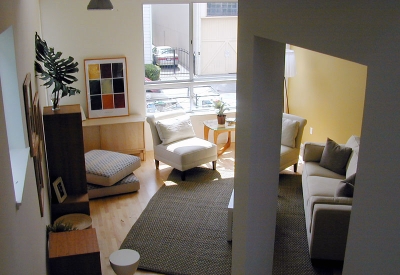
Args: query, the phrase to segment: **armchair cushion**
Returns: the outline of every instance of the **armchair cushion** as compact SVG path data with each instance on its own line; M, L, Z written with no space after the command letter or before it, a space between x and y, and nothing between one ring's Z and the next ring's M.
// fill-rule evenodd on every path
M159 120L155 123L157 130L159 136L163 144L169 144L176 141L184 139L189 138L195 137L195 133L189 116L187 115L181 115L183 116L178 116L170 118Z
M334 141L327 137L327 141L321 157L320 166L321 166L339 174L344 175L346 174L346 166L350 156L352 152L352 148L344 146L339 145Z
M289 147L294 148L295 146L295 139L298 133L299 123L298 121L293 120L285 118L282 118L282 127L281 144Z
M217 153L217 149L216 145L206 140L195 137L181 140L166 145L162 144L157 145L154 149L155 154L158 160L168 164L181 171L184 171L210 161L216 160Z

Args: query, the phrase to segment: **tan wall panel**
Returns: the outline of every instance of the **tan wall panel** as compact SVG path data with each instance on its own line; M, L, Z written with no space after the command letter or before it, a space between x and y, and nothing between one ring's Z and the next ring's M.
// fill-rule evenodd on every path
M293 47L296 55L296 65L297 73L295 77L289 78L289 107L290 113L298 115L307 118L308 122L303 135L303 142L308 141L326 141L327 137L344 144L351 135L361 135L362 120L363 116L365 94L367 73L367 67L363 65L301 48L297 47ZM310 134L310 127L313 127L313 134Z

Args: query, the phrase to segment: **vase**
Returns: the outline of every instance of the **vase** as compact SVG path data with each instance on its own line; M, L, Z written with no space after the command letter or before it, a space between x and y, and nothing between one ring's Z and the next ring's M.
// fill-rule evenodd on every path
M53 96L50 100L52 104L52 110L55 111L60 109L60 107L59 102L60 98L53 95Z
M221 125L225 125L226 115L217 115L218 124Z

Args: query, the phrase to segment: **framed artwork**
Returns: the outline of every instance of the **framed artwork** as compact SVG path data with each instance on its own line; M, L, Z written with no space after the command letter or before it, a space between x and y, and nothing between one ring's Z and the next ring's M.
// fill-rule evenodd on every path
M43 163L44 149L43 142L44 138L43 129L42 118L39 101L39 95L37 91L32 100L32 94L31 75L32 74L28 73L25 78L23 85L23 91L25 111L27 130L29 144L30 150L30 154L33 159L39 204L41 215L43 218L44 197L44 191Z
M53 186L59 203L61 203L66 199L67 195L66 190L61 177L59 177L53 182Z
M129 114L128 103L128 94L126 73L127 71L125 56L120 58L88 59L84 60L87 97L88 117L91 118L122 116Z
M33 157L34 155L33 141L34 137L33 138L32 119L32 110L31 112L32 104L32 92L31 79L31 75L32 74L28 73L25 78L23 85L23 91L24 101L25 113L27 129L28 138L30 150L30 156Z

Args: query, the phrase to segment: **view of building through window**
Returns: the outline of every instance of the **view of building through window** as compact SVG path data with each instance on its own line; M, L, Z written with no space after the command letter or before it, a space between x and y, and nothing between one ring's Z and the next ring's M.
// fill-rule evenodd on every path
M228 103L232 111L236 106L236 74L237 52L237 3L196 3L192 4L165 4L143 5L144 54L145 74L144 88L146 92L147 113L170 111L176 109L183 109L188 112L205 111L213 110L213 101L220 99Z
M237 16L238 14L238 3L207 3L207 16Z

